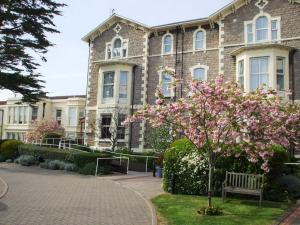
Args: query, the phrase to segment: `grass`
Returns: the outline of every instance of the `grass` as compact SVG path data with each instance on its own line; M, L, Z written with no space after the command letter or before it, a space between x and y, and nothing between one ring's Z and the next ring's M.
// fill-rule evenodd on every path
M290 205L286 203L268 202L263 202L262 208L258 208L258 201L239 199L227 199L224 204L220 198L213 198L213 204L220 207L223 212L223 216L202 216L197 213L197 210L201 207L207 205L207 197L203 196L193 196L175 195L165 194L155 198L152 200L158 212L158 217L161 225L219 225L269 225L273 223L286 212Z

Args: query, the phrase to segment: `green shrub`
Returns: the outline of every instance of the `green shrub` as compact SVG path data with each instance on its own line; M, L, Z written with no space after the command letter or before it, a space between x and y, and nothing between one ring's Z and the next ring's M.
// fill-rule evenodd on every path
M65 166L65 162L58 160L52 160L54 161L50 161L48 164L48 168L54 170L64 170Z
M13 159L17 158L19 154L18 153L18 148L22 143L21 141L13 140L8 140L1 144L0 149L0 154L4 160L9 159Z
M96 163L92 162L91 163L87 163L84 167L79 169L78 171L80 174L87 175L95 175L96 169ZM111 169L110 165L106 165L102 166L99 166L98 169L98 173L96 174L101 175L111 174Z
M185 139L176 140L171 146L165 153L164 160L164 178L163 182L165 191L166 191L178 194L189 194L194 195L205 194L207 191L207 187L208 171L207 173L208 166L207 161L203 155L205 150L201 151L197 149L193 143L188 140L189 139L183 138Z
M65 165L64 170L69 171L76 171L76 167L75 164L69 163L65 163Z
M73 144L72 143L71 148L77 149L82 151L91 152L92 152L92 149L90 147L81 145Z
M98 152L100 153L80 153L74 154L74 164L79 168L83 168L86 164L91 163L95 163L96 165L97 159L98 158L110 158L112 157L111 154L107 153L102 153ZM112 160L103 160L102 163L109 165L110 165L111 161Z
M22 155L18 157L15 161L15 163L19 164L23 166L30 166L35 165L36 162L34 157L30 155Z
M44 147L33 145L21 145L19 148L19 154L21 155L25 154L34 156L37 160L41 162L47 159L52 160L58 160L68 162L73 162L73 155L80 152L72 150L68 150L53 148Z
M0 147L1 145L2 144L10 139L0 139Z
M208 207L204 206L206 207L201 207L197 212L199 213L197 214L211 216L216 216L223 215L223 214L222 210L218 207Z
M289 198L293 200L300 199L300 179L297 177L290 175L286 175L288 176L282 176L279 181L280 187L281 187L283 192L287 194L288 194Z
M207 163L205 156L206 149L197 150L193 143L186 139L181 139L174 142L169 149L165 152L164 169L164 178L163 182L165 191L181 194L193 194L197 195L206 194L208 178ZM253 163L249 162L246 154L241 151L238 147L231 146L231 148L236 148L235 151L239 156L221 157L217 160L215 167L213 181L214 195L221 195L222 184L225 179L226 171L255 174L262 174L265 172L260 168L263 162ZM287 151L282 146L273 145L274 156L269 160L270 172L265 175L264 195L264 199L268 200L281 201L286 200L286 193L280 184L279 180L283 173L283 165L288 159Z
M85 164L83 167L78 170L79 173L85 175L95 175L96 168L96 164L95 162L92 162Z

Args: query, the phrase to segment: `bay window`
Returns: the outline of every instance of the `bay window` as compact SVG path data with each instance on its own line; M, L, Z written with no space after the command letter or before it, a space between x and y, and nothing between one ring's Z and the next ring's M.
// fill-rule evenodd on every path
M269 58L267 57L258 57L256 58L251 58L250 61L250 90L252 91L260 87L264 86L268 86L269 84L268 79L269 81Z
M37 120L38 116L38 107L37 106L33 106L32 108L31 119L33 121Z
M8 124L27 124L28 122L28 106L15 106L13 107L9 107L8 110Z
M132 69L132 65L125 65L122 64L118 65L114 65L104 66L100 68L99 91L99 105L104 104L130 104L131 89L132 75L131 73Z

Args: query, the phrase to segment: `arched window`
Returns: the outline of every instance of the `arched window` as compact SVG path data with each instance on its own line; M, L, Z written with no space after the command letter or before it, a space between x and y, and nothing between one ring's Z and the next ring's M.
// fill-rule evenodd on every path
M113 57L120 57L121 55L121 51L122 43L121 39L118 38L114 41L113 46Z
M204 68L197 68L195 69L194 70L194 79L197 80L202 80L202 81L206 80L205 72L206 74L206 72Z
M204 49L205 35L203 31L197 31L196 35L195 36L195 50Z
M163 53L167 54L172 52L172 36L169 34L165 36L163 40Z
M263 41L268 40L268 18L266 16L263 16L259 17L256 21L256 41Z

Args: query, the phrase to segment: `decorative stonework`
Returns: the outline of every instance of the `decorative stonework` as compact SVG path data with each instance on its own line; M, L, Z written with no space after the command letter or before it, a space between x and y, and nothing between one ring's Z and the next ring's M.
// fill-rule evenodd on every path
M115 34L119 34L119 32L120 32L122 28L120 24L117 24L113 30L117 33Z
M268 0L258 0L256 4L255 5L261 10L263 10L266 5L268 4Z

